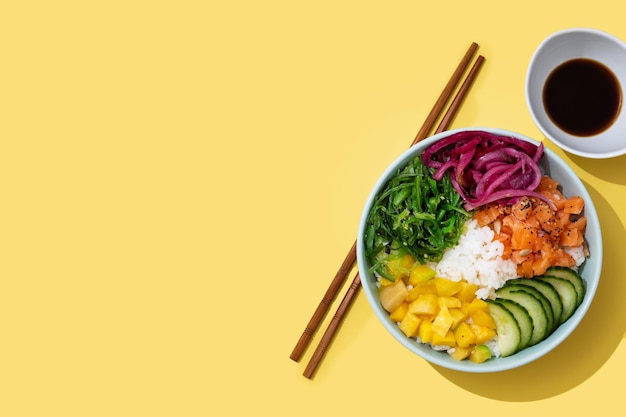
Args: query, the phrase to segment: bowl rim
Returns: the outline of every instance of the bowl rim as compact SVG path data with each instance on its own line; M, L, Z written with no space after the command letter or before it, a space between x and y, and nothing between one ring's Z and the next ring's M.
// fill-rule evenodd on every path
M602 268L603 251L600 224L595 206L583 182L568 164L553 151L544 146L545 157L550 164L555 163L570 176L570 180L576 185L577 193L585 199L585 214L589 224L598 226L590 231L595 244L590 248L595 260L591 265L592 271L586 274L590 261L585 262L582 272L586 282L586 291L584 299L570 319L559 327L545 340L506 358L495 358L478 365L467 360L457 362L444 352L438 352L431 348L405 336L389 318L389 314L382 307L374 290L376 285L367 269L367 262L364 255L363 240L368 214L379 191L396 171L433 143L445 137L464 131L483 131L498 135L511 136L536 144L540 142L522 134L505 129L477 126L458 128L442 132L427 138L400 154L382 173L369 193L359 221L357 239L357 265L368 303L379 320L390 334L406 348L428 362L452 370L474 373L484 373L505 371L525 365L538 359L551 351L565 340L578 326L587 312L595 296Z

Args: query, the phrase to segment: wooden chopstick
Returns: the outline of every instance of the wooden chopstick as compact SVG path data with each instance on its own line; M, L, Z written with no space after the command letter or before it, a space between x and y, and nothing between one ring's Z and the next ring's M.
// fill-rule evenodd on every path
M447 111L443 117L438 127L434 133L437 134L447 130L450 125L467 94L485 60L484 56L479 55L473 65L465 80L459 89L455 97Z
M346 280L347 276L353 267L356 261L356 241L355 241L311 318L304 330L292 352L290 358L295 361L299 361L302 355L308 346L317 329L325 317L329 309ZM473 42L468 49L432 108L423 125L417 134L411 145L412 146L426 137L440 114L447 103L478 48L478 44Z
M307 365L303 374L305 377L310 379L312 377L326 352L328 347L337 331L339 326L343 320L357 293L361 283L360 278L360 274L357 272L356 276L348 289L334 315L311 358Z
M302 334L290 356L293 361L299 361L302 355L306 349L316 331L343 285L347 276L353 267L356 260L356 241L355 241L323 297L321 301L310 320Z
M411 145L412 146L426 138L434 125L435 121L440 115L443 109L450 99L454 90L465 72L478 47L477 43L473 42L468 49L451 77L439 96L421 128L417 134Z
M325 295L298 342L290 358L297 361L305 349L342 285L348 273L356 260L356 240L346 257ZM325 354L328 347L356 295L361 283L359 273L357 273L308 364L303 374L306 378L311 378ZM478 47L477 43L472 43L433 107L422 127L416 136L411 146L426 138L443 109L449 100ZM479 56L443 118L437 130L441 131L446 130L451 123L456 113L475 78L485 58Z
M346 314L360 287L360 275L358 272L347 291L335 314L310 360L303 374L307 378L311 378L315 372L327 350L338 328ZM435 133L439 133L448 129L470 88L484 62L485 58L482 55L478 57L468 75L441 121ZM413 145L427 137L429 130L422 129L414 141ZM427 123L433 124L437 117L434 117L432 121L427 120Z

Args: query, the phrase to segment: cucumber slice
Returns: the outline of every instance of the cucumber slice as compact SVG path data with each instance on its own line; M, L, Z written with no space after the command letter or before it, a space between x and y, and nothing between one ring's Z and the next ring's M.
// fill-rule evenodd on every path
M559 292L563 307L563 311L560 320L559 320L561 324L570 318L578 306L577 299L577 295L575 287L569 280L562 278L551 276L540 276L535 278L549 283Z
M566 279L571 282L574 286L576 290L577 296L577 304L581 303L584 297L586 289L584 280L577 272L570 268L559 266L554 266L547 269L546 273L543 275L550 276L554 276Z
M547 324L548 334L554 330L558 324L558 317L556 320L554 315L554 311L550 302L541 292L536 289L532 287L517 284L513 283L509 283L508 286L516 290L524 291L529 293L537 298L541 303L545 313L547 320Z
M508 299L516 302L524 307L531 317L533 324L533 331L528 346L531 346L543 340L548 336L550 331L548 317L540 300L529 292L518 289L513 285L500 288L496 292L496 299Z
M557 327L560 323L560 318L562 315L563 308L561 299L557 290L548 282L535 279L519 278L520 279L511 280L507 283L515 283L520 285L524 285L532 287L541 292L549 302L553 313L554 324L553 329Z
M523 306L512 300L506 299L498 299L497 302L499 303L513 314L518 324L520 331L520 342L518 347L518 351L524 349L529 345L533 331L533 322L527 310Z
M521 337L520 329L516 320L513 314L501 304L498 301L487 299L491 316L493 317L496 324L496 329L498 337L498 349L499 347L501 357L506 357L516 353L519 349Z

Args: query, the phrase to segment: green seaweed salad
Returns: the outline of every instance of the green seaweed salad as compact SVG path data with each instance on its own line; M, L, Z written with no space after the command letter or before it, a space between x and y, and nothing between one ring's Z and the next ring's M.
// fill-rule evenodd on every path
M464 201L452 185L449 175L444 175L440 181L433 179L434 168L425 167L420 154L411 160L405 167L398 169L375 199L367 219L364 241L365 255L371 270L390 280L395 279L387 273L385 266L391 259L408 253L421 264L439 261L446 249L457 245L465 224L471 214L463 208Z

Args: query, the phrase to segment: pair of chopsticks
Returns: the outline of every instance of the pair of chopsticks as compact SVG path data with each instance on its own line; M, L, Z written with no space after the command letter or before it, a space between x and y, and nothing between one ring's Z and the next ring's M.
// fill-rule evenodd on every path
M299 361L340 290L343 286L348 275L356 261L356 241L355 241L306 327L290 356L292 360ZM478 48L478 44L473 41L433 107L411 145L412 146L429 136L429 133L442 113L444 108L451 98L458 84L465 73ZM349 308L361 284L359 272L356 276L346 292L335 314L310 360L303 374L307 378L311 378L315 372ZM475 61L433 134L447 130L454 118L478 73L485 59L481 54Z

